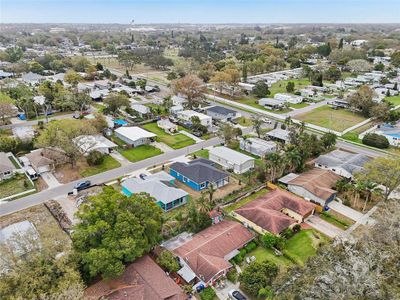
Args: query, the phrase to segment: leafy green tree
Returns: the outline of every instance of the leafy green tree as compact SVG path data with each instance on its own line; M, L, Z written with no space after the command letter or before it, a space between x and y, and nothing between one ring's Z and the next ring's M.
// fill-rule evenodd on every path
M320 139L322 143L324 148L328 150L329 149L330 149L336 144L337 136L333 133L324 133L321 137Z
M258 296L260 290L265 289L269 289L273 281L278 273L278 267L274 264L268 261L262 262L253 262L245 268L239 276L239 280L243 289L243 290L247 292L253 296Z
M327 44L322 45L318 47L317 48L317 53L321 55L322 56L326 57L329 56L329 55L332 51L330 44L331 43L327 43Z
M335 66L331 66L325 71L324 75L324 79L328 80L332 82L334 82L338 80L340 80L341 76L341 72L339 68Z
M398 51L394 52L391 56L391 64L396 67L400 67L400 51Z
M372 110L373 107L377 105L377 103L373 100L376 94L369 86L365 85L362 85L357 91L357 92L352 94L347 100L348 100L349 104L353 109L361 111L362 115L366 117L370 117Z
M286 86L286 91L289 93L293 93L295 89L295 86L294 82L290 81L289 81Z
M150 251L160 240L162 221L162 210L155 202L154 198L145 193L136 194L128 197L110 187L105 187L100 194L90 197L88 202L81 206L77 214L81 221L75 227L72 236L73 246L80 260L83 273L91 278L100 274L105 279L113 278L122 274L125 268L125 264L133 261Z
M266 81L258 81L254 86L252 90L252 93L256 96L260 98L265 97L271 94L270 93L268 86L265 82Z
M126 95L118 93L111 93L104 99L104 103L107 104L108 108L109 111L115 113L121 108L124 107L128 107L130 106L130 102L128 97Z
M385 136L374 133L368 133L363 137L362 142L363 144L378 148L383 149L387 149L389 146L390 145L388 140Z
M72 85L72 86L76 86L81 80L82 82L82 77L76 72L73 70L68 70L64 76L64 81Z
M7 57L7 61L14 63L20 60L23 56L23 50L19 47L9 47L11 48L7 48L5 51Z
M163 250L157 258L157 262L161 267L169 272L177 272L180 268L180 266L177 260L173 254L169 251L167 250Z
M0 117L4 125L6 118L11 117L14 111L13 100L7 95L1 92L0 93Z

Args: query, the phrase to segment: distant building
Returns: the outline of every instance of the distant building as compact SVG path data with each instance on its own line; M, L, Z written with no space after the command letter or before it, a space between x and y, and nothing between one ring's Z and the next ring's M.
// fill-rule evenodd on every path
M270 98L263 98L259 100L258 101L259 105L266 107L270 109L274 109L278 110L284 108L284 103L281 101L276 99Z
M212 126L212 119L210 116L191 110L183 110L185 111L181 111L177 112L177 117L182 120L190 122L192 117L198 117L202 125L208 127Z
M274 95L274 99L284 102L287 102L293 104L297 104L302 102L303 101L303 97L290 94L278 93Z
M290 137L289 132L290 131L279 128L276 128L266 133L266 137L270 138L270 139L279 141L285 143L286 143L290 141Z

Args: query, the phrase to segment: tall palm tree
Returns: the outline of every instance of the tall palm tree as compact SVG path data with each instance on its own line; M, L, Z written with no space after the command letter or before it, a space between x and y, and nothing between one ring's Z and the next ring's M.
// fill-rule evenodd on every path
M209 201L208 202L202 193L201 196L197 199L195 205L196 203L196 209L201 213L209 213L211 211L211 207Z
M213 198L214 194L216 190L215 185L212 183L210 183L207 188L205 192L206 193L209 195L209 204L213 206L214 206L215 202Z
M364 183L365 191L365 200L364 205L362 211L364 212L372 194L380 192L380 191L378 188L378 184L375 183L371 181L367 181Z
M296 170L301 169L303 161L301 155L298 150L293 148L293 149L288 150L285 154L285 160L288 165L289 169L290 172Z

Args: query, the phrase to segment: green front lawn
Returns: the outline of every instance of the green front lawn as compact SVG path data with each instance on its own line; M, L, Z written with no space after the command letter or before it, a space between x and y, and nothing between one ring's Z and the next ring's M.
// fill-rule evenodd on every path
M116 168L120 167L121 165L119 162L109 155L106 155L104 159L103 163L99 165L95 166L90 166L81 172L80 174L82 177L86 177L94 175L100 173Z
M273 97L275 94L280 93L287 93L286 88L288 82L292 82L296 85L294 87L295 91L303 88L312 84L311 83L308 78L303 78L301 79L296 79L282 80L275 83L271 85L270 89L269 89L271 93L269 97Z
M344 218L339 217L338 215L334 215L328 212L323 212L318 216L322 219L326 221L343 230L345 230L349 228L355 222L351 222L347 220Z
M395 107L396 106L400 105L400 95L397 96L385 97L385 100L392 103Z
M158 127L157 123L151 123L141 126L145 129L152 132L157 135L156 140L156 141L161 142L169 146L174 149L178 149L186 147L195 144L195 141L187 136L181 133L173 135L166 133L165 131Z
M248 127L253 125L253 123L251 119L247 118L246 118L242 116L235 120L239 123L238 124L244 127Z
M296 109L304 108L305 107L309 106L309 104L304 102L296 104L294 104L290 103L289 106L290 107Z
M327 242L329 239L317 231L313 229L305 229L307 230L302 230L287 241L286 245L283 251L284 254L289 257L299 265L303 265L309 257L316 255L317 250L320 244Z
M200 157L208 159L209 157L209 150L207 149L203 149L199 150L193 153L192 154L199 158Z
M336 110L332 108L328 105L325 105L314 109L306 113L299 115L295 117L297 120L327 128L340 132L361 122L365 120L364 116L348 111L350 110L340 109Z
M235 100L232 101L237 102L263 110L274 113L279 114L287 113L287 112L291 111L290 109L274 110L268 109L263 106L258 104L258 101L259 99L249 96L248 97Z
M162 154L163 152L159 149L153 146L149 145L142 145L137 147L129 149L121 150L120 153L131 162L135 162L139 161L155 156Z
M230 205L224 208L224 210L228 213L232 212L233 211L254 200L266 194L268 191L267 189L263 189L259 191L245 198L244 198L237 202L233 203Z
M15 176L9 179L4 180L0 181L0 199L6 197L7 197L21 193L29 190L34 189L34 187L25 175L21 174L16 174Z

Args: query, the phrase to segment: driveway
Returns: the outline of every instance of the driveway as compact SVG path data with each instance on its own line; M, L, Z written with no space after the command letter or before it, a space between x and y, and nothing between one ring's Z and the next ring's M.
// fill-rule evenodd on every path
M158 142L152 142L151 145L159 149L165 153L174 151L175 150L164 143Z
M48 187L48 189L51 189L60 185L61 185L54 175L50 172L45 172L40 175L42 178L46 183Z
M178 132L180 133L187 136L192 139L197 143L199 143L203 141L202 139L184 130L182 130Z
M306 220L305 223L329 237L333 238L342 234L344 231L333 225L323 220L317 216L313 215Z
M116 160L121 163L122 166L130 164L130 161L128 160L118 152L116 151L114 151L110 153L110 156L114 158Z
M363 214L362 213L351 208L337 201L333 201L328 204L328 207L337 212L355 221L356 221L360 220L363 216Z
M239 282L236 282L235 284L226 279L224 281L225 286L223 288L219 287L215 287L214 290L215 290L217 295L220 300L227 300L231 299L228 294L230 290L237 290L241 293L248 299L251 299L247 297L244 292L239 289Z

